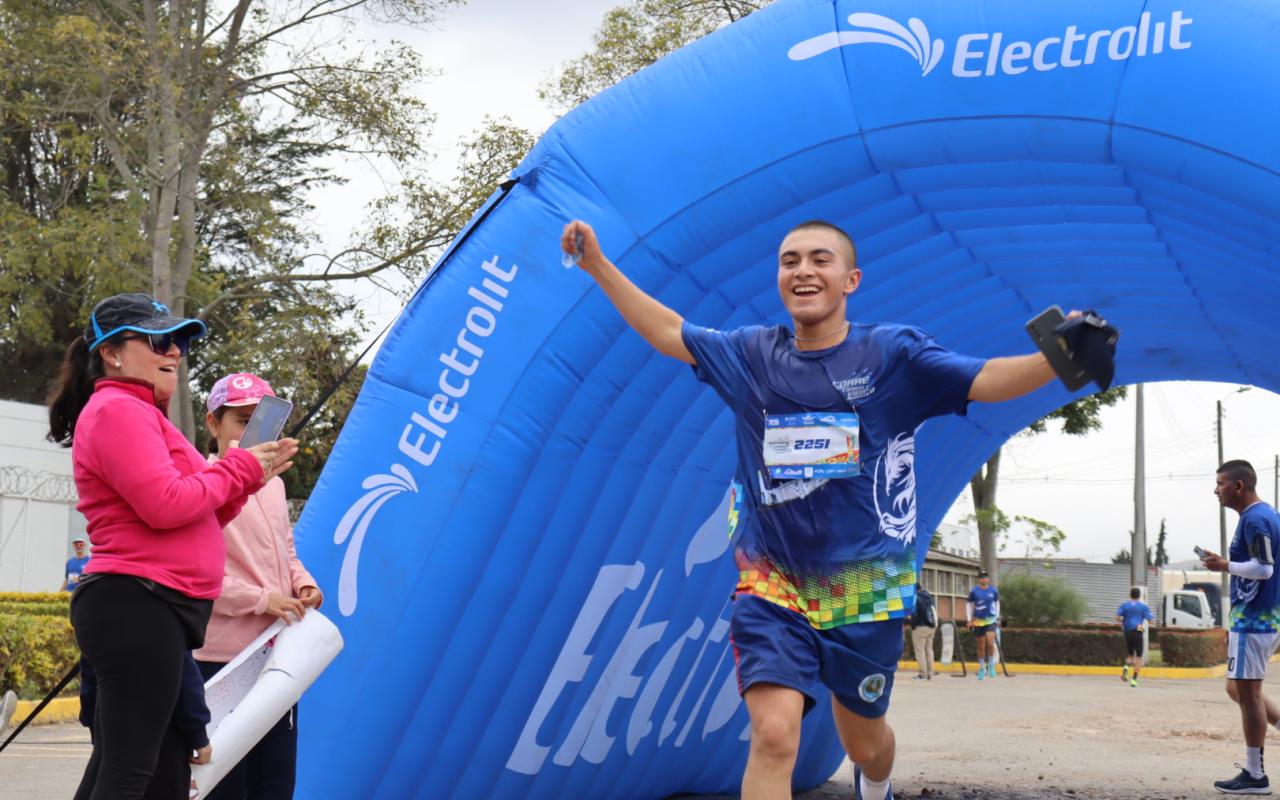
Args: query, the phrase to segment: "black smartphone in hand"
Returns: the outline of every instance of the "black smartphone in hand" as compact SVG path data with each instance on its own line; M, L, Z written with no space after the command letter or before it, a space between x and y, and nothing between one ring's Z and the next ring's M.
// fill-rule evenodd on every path
M250 418L240 439L239 446L246 449L268 441L274 441L278 439L292 410L292 402L280 398L268 395L262 397Z
M1053 370L1069 391L1078 390L1091 380L1090 376L1078 365L1072 361L1065 342L1056 332L1056 328L1066 320L1061 307L1054 305L1047 308L1026 324L1026 329L1038 348L1045 356Z

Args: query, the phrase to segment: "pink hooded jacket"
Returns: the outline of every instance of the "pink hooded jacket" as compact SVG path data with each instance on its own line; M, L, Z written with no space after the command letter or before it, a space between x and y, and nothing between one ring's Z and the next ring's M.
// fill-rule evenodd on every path
M222 586L224 548L221 526L234 517L263 479L263 471L254 455L240 449L211 467L167 418L154 399L154 388L148 383L123 379L99 379L89 400L76 421L72 450L73 472L79 496L77 508L85 517L93 552L84 574L115 573L150 579L196 599L216 598Z
M284 482L276 476L249 498L240 514L224 526L223 533L226 545L226 559L221 594L215 601L203 648L193 654L198 661L229 662L278 618L265 613L269 594L274 592L287 597L296 597L301 587L318 585L297 557L288 510ZM210 464L221 463L217 456L210 455Z

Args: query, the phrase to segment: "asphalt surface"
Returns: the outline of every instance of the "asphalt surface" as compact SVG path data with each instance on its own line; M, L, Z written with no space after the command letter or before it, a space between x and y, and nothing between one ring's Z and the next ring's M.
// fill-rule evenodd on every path
M1145 680L1137 690L1115 678L1024 675L983 681L938 676L933 681L914 681L909 673L899 673L889 719L899 738L894 778L896 800L1196 800L1219 797L1211 782L1234 775L1245 754L1238 711L1225 696L1222 680ZM62 800L72 796L90 751L87 733L76 724L29 727L0 758L0 800ZM853 794L848 762L825 785L797 796L798 800L849 800ZM1280 699L1280 669L1273 668L1266 693ZM1280 731L1269 730L1271 747L1280 739Z

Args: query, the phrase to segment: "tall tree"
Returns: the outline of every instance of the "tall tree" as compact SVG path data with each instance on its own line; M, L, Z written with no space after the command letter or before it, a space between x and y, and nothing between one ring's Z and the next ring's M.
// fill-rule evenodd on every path
M1132 564L1132 555L1129 548L1123 548L1111 556L1111 564ZM1151 549L1149 546L1146 552L1146 563L1150 565L1154 565ZM1129 535L1132 536L1132 531Z
M978 527L980 557L983 568L989 572L994 580L998 573L998 537L1002 529L998 527L1001 519L1007 520L1004 528L1008 527L1007 518L997 505L997 494L1001 453L999 448L970 479L970 487L974 508L972 519ZM1102 408L1112 406L1127 395L1127 387L1114 387L1108 390L1075 400L1038 420L1025 430L1028 435L1046 432L1049 421L1061 421L1063 434L1079 436L1101 429L1100 413Z
M365 52L346 47L342 37L360 11L412 24L424 24L457 0L314 0L302 4L239 0L221 4L200 0L28 0L35 13L49 19L60 44L50 59L59 71L50 82L45 111L91 125L114 173L108 181L112 199L132 209L142 244L125 250L131 268L146 276L148 288L177 314L198 313L204 303L259 296L262 285L325 281L354 274L369 275L393 265L390 259L356 266L335 258L321 274L308 273L300 257L261 263L238 284L226 282L224 274L203 287L198 274L222 254L211 249L201 224L215 160L229 160L219 168L234 170L238 142L251 135L287 135L313 158L336 152L374 153L401 163L418 158L431 115L409 89L425 73L417 54L402 45ZM184 374L170 414L190 435L195 427Z
M1155 557L1153 561L1149 559L1147 563L1159 567L1169 564L1169 558L1166 547L1167 537L1166 520L1162 517L1155 549Z
M672 52L720 28L737 21L768 4L766 0L637 0L608 11L594 36L592 49L567 63L540 88L539 95L553 110L563 113Z

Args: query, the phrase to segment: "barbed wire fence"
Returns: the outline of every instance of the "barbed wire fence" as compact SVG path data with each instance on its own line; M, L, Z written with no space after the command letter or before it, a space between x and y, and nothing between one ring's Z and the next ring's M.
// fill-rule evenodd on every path
M18 466L0 466L0 497L72 504L77 501L78 496L72 476L45 471L38 471Z

